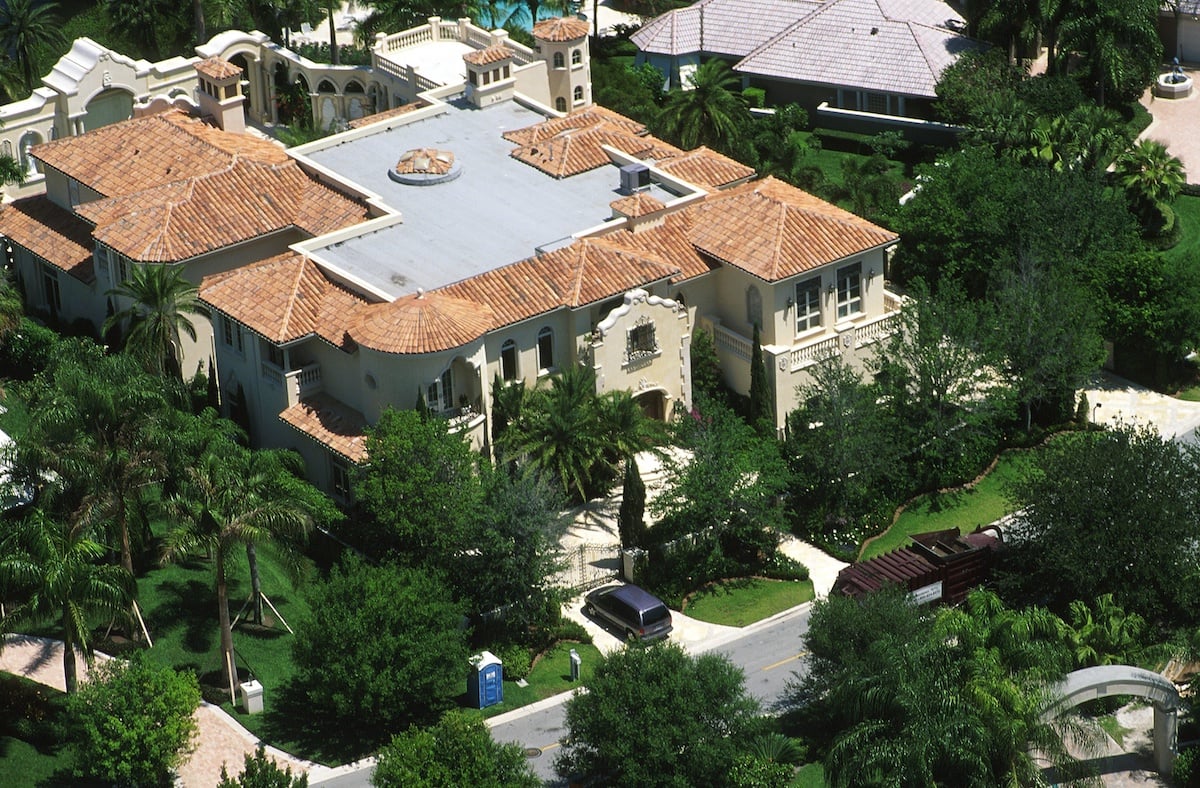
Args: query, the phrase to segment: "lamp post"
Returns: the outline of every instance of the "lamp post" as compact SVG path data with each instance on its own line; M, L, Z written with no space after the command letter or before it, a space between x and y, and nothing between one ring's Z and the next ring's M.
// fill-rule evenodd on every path
M1097 411L1102 407L1102 403L1097 402L1093 408L1092 420L1093 424L1098 424L1097 415Z

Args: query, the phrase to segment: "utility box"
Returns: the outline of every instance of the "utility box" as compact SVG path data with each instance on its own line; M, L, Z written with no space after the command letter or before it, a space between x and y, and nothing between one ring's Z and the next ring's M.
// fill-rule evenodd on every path
M256 680L252 680L247 682L240 684L240 689L243 709L249 714L257 714L263 712L263 686Z
M636 547L621 550L622 577L626 582L637 583L645 572L648 562L648 552Z
M576 650L572 648L569 653L570 663L570 674L572 683L580 681L581 659Z
M468 676L467 698L470 705L481 709L503 702L503 670L501 660L489 651L485 651L470 658L470 670Z

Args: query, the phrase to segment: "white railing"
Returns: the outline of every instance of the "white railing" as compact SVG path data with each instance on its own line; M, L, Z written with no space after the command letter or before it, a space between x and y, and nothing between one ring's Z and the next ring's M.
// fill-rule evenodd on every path
M903 308L904 302L904 298L885 289L883 296L884 308L885 312L893 312L898 311Z
M492 45L492 36L482 29L472 26L467 29L466 42L476 48L483 49Z
M789 369L794 372L840 355L841 351L841 336L831 336L796 349L791 351L789 357Z
M434 40L433 32L430 25L426 25L386 36L376 45L376 51L383 52L390 52Z
M454 22L448 22L442 21L439 26L439 40L460 40L460 33L458 24Z
M900 317L900 313L894 311L855 326L855 347L859 348L892 335L897 330Z
M280 368L269 362L261 362L261 373L263 378L269 382L276 385L282 385L283 381L283 372Z
M403 81L407 81L407 69L403 68L382 56L377 51L372 54L372 68L383 72Z
M745 361L750 362L752 355L752 345L750 339L719 324L714 326L714 343L718 349L731 353Z
M287 377L292 380L297 394L301 398L308 394L314 393L322 388L322 373L320 364L308 364L299 369L288 372Z

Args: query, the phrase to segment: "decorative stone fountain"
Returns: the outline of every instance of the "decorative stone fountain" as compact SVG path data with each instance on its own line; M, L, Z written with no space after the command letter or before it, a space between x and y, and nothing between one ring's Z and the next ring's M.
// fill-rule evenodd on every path
M457 160L452 152L426 148L407 150L400 158L396 165L388 170L389 177L396 182L408 185L424 186L451 181L460 176L462 171L461 163Z
M1169 72L1158 76L1154 89L1154 95L1159 98L1176 99L1186 98L1190 95L1193 84L1193 79L1182 71L1178 58L1174 58L1174 68Z

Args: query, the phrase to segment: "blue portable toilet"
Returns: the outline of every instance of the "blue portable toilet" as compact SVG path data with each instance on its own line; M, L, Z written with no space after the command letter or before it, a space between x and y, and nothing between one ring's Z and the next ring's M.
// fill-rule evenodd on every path
M470 658L467 695L469 704L480 709L501 703L503 699L503 669L501 660L489 651L485 651Z

